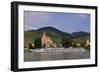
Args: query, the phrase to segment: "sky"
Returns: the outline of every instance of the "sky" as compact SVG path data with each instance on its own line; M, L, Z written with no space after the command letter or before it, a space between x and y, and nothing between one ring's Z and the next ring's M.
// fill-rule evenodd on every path
M63 31L64 32L68 32L70 33L82 31L86 32L90 32L90 14L78 13L67 13L53 12L47 12L33 11L24 11L24 31L35 29L35 30L43 27L47 27L51 26L49 27L54 27L58 29L59 30Z

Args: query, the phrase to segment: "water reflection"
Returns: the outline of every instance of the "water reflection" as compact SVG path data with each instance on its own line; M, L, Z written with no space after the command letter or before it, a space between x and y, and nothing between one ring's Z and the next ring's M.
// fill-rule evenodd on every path
M90 58L90 52L82 48L80 48L76 49L78 48L74 49L76 48L72 49L74 48L70 49L72 48L67 49L63 49L57 48L59 49L43 49L39 50L41 49L37 50L32 50L32 52L31 53L27 52L24 53L24 61L41 61L54 60L65 60L78 59L85 59Z

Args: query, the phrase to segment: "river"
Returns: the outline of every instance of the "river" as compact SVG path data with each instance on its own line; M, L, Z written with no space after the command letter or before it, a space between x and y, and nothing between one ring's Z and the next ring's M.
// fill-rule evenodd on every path
M86 50L83 48L66 48L68 49L64 48L56 48L58 49L51 48L53 49L49 48L47 49L36 49L34 50L33 48L32 52L24 52L24 60L25 62L32 61L42 61L55 60L67 60L80 59L86 59L90 58L90 52Z

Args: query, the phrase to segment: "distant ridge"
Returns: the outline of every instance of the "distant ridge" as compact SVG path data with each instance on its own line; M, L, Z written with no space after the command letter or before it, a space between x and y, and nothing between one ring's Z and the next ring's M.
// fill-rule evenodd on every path
M37 34L40 36L44 31L50 36L53 37L68 37L73 38L86 37L90 35L90 33L82 31L70 33L61 31L56 28L52 27L42 27L44 28L40 28L36 30L32 30L24 31L28 33L29 32Z
M74 38L84 37L89 36L90 36L90 33L81 31L79 32L75 32L71 34Z

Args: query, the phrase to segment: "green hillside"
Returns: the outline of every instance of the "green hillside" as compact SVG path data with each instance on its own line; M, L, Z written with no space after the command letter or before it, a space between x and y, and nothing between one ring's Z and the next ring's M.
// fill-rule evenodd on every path
M38 38L41 38L44 31L45 31L48 36L51 37L54 42L59 46L60 43L61 45L61 39L64 38L68 38L76 42L76 41L79 42L83 42L88 39L90 38L90 34L86 32L77 32L71 33L63 32L53 27L45 27L35 30L33 30L25 31L24 35L24 39L29 41L33 41Z

